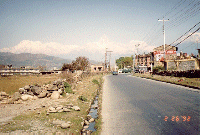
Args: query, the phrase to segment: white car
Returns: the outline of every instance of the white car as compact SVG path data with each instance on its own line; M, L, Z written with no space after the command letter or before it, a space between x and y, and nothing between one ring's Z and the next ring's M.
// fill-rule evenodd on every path
M118 73L122 73L122 69L120 69L119 68Z

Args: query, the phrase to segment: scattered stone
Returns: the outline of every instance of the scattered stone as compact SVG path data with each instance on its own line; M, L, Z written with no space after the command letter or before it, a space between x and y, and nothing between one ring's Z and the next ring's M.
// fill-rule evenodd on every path
M98 105L94 105L96 106L93 106L94 109L98 109Z
M86 120L84 120L84 124L87 125L91 124Z
M92 116L88 114L87 116L87 120L89 120L93 117Z
M69 109L71 109L73 106L73 104L66 104L65 106Z
M21 99L21 94L19 92L15 92L13 95L13 101L19 101L17 100Z
M25 93L32 96L34 96L33 92L30 91L28 92Z
M23 88L19 88L19 93L21 94L25 94L26 92L27 91Z
M80 111L80 108L77 106L73 106L72 109L74 109L76 111Z
M51 97L52 93L50 93L48 92L46 96L47 98Z
M64 88L64 85L60 84L62 85L58 85L59 90L60 88Z
M38 98L43 98L47 96L47 91L42 91L38 96Z
M84 122L81 122L81 126L83 127L84 126Z
M38 97L34 95L33 98L33 100L37 100L38 98Z
M55 108L51 106L51 107L48 108L48 111L54 111L55 109Z
M28 100L33 99L33 96L25 94L26 95L23 95L22 94L21 99L24 101Z
M63 109L63 106L60 106L56 107L56 110L60 110Z
M59 94L62 94L63 93L62 89L58 89Z
M66 112L71 112L71 110L67 108L63 108L63 111Z
M51 96L51 99L59 99L60 95L61 94L57 91L54 91Z
M30 86L29 85L25 85L27 86L24 86L24 89L28 91L30 90Z
M89 126L85 126L82 128L86 129L90 127Z
M31 89L31 91L32 91L34 95L39 95L42 91L41 87L35 86L34 85Z
M93 118L92 117L89 121L89 123L94 122L96 120Z
M14 104L22 104L22 100L21 99L17 101L14 101Z
M70 123L66 122L68 123L63 123L61 124L61 128L66 129L66 128L70 128Z
M14 104L14 100L11 98L12 99L8 99L7 102L9 104Z
M58 89L56 85L51 85L46 89L49 91L57 91Z
M60 124L65 123L65 121L59 120L54 120L52 123L52 124L57 125L62 125Z
M8 97L9 95L5 92L0 92L0 96L4 97Z
M61 109L56 112L60 112L59 113L63 112L63 109Z
M53 110L51 111L47 111L50 113L57 113L57 110Z

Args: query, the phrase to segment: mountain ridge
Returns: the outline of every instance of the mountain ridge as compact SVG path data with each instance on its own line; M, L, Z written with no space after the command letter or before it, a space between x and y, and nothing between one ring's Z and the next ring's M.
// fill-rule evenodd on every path
M63 63L69 63L73 60L60 58L59 57L51 56L44 54L40 54L22 53L18 54L7 52L0 52L0 64L5 65L13 65L13 67L29 66L33 67L37 67L41 66L44 67L49 70L55 67L59 69L62 67Z

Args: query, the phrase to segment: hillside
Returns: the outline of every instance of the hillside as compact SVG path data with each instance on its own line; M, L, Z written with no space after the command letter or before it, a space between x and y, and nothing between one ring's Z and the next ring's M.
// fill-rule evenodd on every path
M45 67L47 69L52 69L53 67L57 67L58 69L62 67L63 63L69 63L72 61L68 59L63 59L58 57L50 56L43 54L37 54L25 53L17 54L6 52L0 52L0 64L7 65L13 65L13 67L28 66L36 67L41 66Z

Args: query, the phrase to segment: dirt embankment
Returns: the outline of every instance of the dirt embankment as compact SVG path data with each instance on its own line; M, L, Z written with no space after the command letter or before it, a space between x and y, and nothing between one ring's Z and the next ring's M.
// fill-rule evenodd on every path
M87 115L93 100L96 95L99 88L98 84L93 83L93 80L96 80L101 83L102 75L92 75L94 76L83 77L85 78L73 84L72 89L73 93L66 93L58 99L52 99L47 97L43 98L33 99L25 101L22 101L17 104L0 104L0 134L58 134L56 133L63 134L80 134L82 129L85 124L84 121L88 119ZM54 108L52 112L50 112L50 108ZM60 106L61 110L55 110L59 108Z

